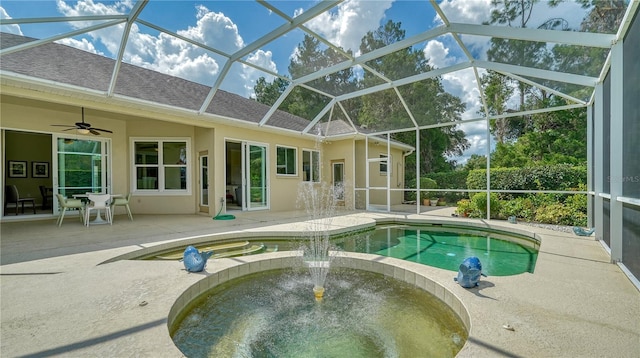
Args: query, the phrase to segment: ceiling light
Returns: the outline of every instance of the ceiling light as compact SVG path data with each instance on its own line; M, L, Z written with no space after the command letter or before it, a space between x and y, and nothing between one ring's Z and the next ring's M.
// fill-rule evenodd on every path
M78 128L77 131L77 133L81 134L85 134L85 135L90 133L89 129L82 128Z

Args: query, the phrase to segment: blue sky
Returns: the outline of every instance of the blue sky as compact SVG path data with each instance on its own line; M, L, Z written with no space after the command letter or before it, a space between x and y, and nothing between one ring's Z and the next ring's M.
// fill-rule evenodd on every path
M138 18L221 50L232 53L285 23L284 19L258 3L251 1L173 1L151 0ZM368 31L373 31L389 20L400 21L408 38L442 23L429 1L348 0L306 23L307 27L332 43L357 53L360 40ZM125 62L212 86L224 66L225 58L136 23L130 34L124 57ZM128 13L134 4L133 0L111 1L86 0L78 1L45 0L38 1L20 0L3 0L0 4L0 18L31 18ZM304 35L303 31L295 30L251 53L244 59L268 70L286 75L289 63ZM118 50L122 32L121 25L57 41L62 43L113 58ZM462 99L468 108L462 118L475 118L480 108L479 94L473 71L467 70L443 75L442 80L446 90ZM478 24L488 20L492 0L444 0L438 2L449 21ZM416 45L435 67L445 67L466 59L451 36L446 35ZM271 79L269 75L252 67L236 64L226 76L220 88L247 97L251 96L255 82L261 75ZM42 38L74 30L87 24L59 22L42 24L0 25L0 30L38 38ZM469 123L463 128L472 144L473 152L484 154L486 146L486 128L483 123ZM316 5L317 1L268 1L289 17L294 17ZM568 2L562 4L553 17L565 17L575 29L586 13L578 4ZM489 42L488 38L465 36L463 40L477 58L482 58ZM535 27L550 15L543 0L531 21Z

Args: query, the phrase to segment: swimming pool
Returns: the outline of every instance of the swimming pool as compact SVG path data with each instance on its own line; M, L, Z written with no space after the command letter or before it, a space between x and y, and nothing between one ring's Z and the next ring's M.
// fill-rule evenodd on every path
M332 237L331 241L334 247L343 251L374 254L396 258L453 271L458 271L459 265L466 257L473 256L480 258L485 275L504 276L520 274L526 272L533 273L537 258L539 245L537 241L531 238L501 231L472 228L431 225L422 226L403 224L393 225L379 225L372 229L364 230ZM222 241L212 238L208 241L203 238L199 244L189 243L202 251L214 250L213 259L217 258L252 255L266 252L298 250L306 239L300 235L291 237L236 237ZM187 244L176 242L173 248L128 258L129 259L161 259L180 260Z
M518 274L526 272L533 273L538 253L538 244L531 241L513 238L499 233L474 230L462 230L454 231L450 228L403 226L380 227L369 233L361 233L336 244L345 251L376 254L405 260L453 271L457 271L461 262L468 256L477 256L481 261L484 274L495 276L505 276Z

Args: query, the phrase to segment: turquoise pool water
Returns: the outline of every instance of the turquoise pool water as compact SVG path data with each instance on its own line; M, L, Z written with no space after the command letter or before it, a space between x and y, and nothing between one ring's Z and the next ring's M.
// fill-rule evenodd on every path
M504 276L520 274L526 272L533 273L538 255L538 243L533 239L507 233L457 227L392 225L386 225L370 230L341 235L330 240L337 249L352 252L376 254L405 260L457 272L460 264L466 257L475 256L481 259L484 274L495 276ZM232 240L218 241L212 240L195 246L201 251L215 250L213 258L242 256L267 252L297 250L305 241L305 237L294 237L286 238L280 237L246 238L239 237ZM138 259L181 259L186 246L182 245L160 253L148 253ZM227 250L217 249L221 246L227 246Z
M345 238L335 244L345 251L376 254L405 260L453 271L457 271L460 264L466 257L475 256L481 260L484 274L495 276L506 276L528 272L533 273L538 253L537 244L523 240L510 240L506 237L500 239L498 234L475 232L468 233L462 232L453 232L446 228L439 229L427 227L396 226L378 228L374 231Z

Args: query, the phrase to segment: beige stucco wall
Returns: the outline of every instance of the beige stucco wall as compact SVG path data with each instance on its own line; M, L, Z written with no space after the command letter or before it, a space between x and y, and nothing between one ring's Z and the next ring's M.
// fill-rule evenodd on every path
M297 209L297 189L302 180L302 149L321 151L321 180L329 184L332 180L332 163L339 161L344 163L346 191L345 204L348 208L357 207L358 195L354 192L354 187L365 187L365 170L364 141L351 138L317 143L314 138L296 133L289 134L266 128L243 127L195 120L187 121L170 113L153 113L131 108L115 107L112 112L103 103L94 105L97 109L85 105L85 120L95 127L109 129L114 133L105 133L99 138L108 138L111 143L111 192L125 194L132 189L132 159L131 144L132 138L189 138L191 142L189 184L191 190L188 194L164 195L156 193L134 193L130 205L134 213L153 214L191 214L201 212L206 215L215 215L221 209L220 198L226 198L227 183L226 172L229 166L239 167L239 154L227 163L225 156L225 142L253 142L267 146L268 151L268 180L270 209L276 211ZM81 120L81 105L55 103L47 100L27 99L15 96L0 95L1 126L4 131L27 131L32 133L19 140L1 145L3 152L3 181L7 184L13 183L6 176L4 165L7 160L25 160L29 162L39 160L51 162L51 134L63 133L73 137L83 137L74 131L62 132L63 127L51 127L52 124L72 124ZM293 176L277 175L276 170L276 149L278 145L297 148L297 174ZM200 208L199 152L207 152L209 156L209 207ZM397 169L403 158L400 150L392 149L392 187L401 187L403 175L398 175ZM52 186L54 172L51 167L52 174L46 184L41 180L21 179L26 192L39 199L38 185ZM380 175L378 163L371 165L371 186L386 187L386 175ZM371 204L386 204L386 193L380 190L371 192ZM377 157L386 151L386 147L370 143L370 156ZM402 193L392 193L392 203L401 203ZM46 139L36 144L22 143L38 136ZM124 208L117 208L119 214L123 213ZM42 144L50 149L41 149ZM86 138L97 138L90 135ZM12 138L17 138L13 132Z
M209 151L209 174L210 206L207 214L212 215L216 214L220 208L219 198L224 197L226 192L225 167L225 141L249 141L266 145L268 149L268 179L271 210L292 210L296 208L296 193L298 185L302 180L302 149L316 149L316 143L313 139L297 134L287 135L268 130L264 131L217 124L203 124L211 127L196 126L131 115L86 109L85 120L96 127L112 130L113 134L105 133L99 138L110 138L112 151L111 155L112 193L125 193L131 190L131 138L191 138L190 167L190 179L191 193L187 195L163 195L134 193L131 205L133 213L158 214L190 214L199 212L199 171L198 152ZM73 124L81 119L80 106L62 104L2 95L1 100L2 129L12 131L29 131L43 134L46 139L49 134L64 133L72 136L83 137L73 132L61 132L62 128L51 127L51 124ZM298 173L294 176L276 175L276 145L283 145L297 148L297 157ZM321 154L323 161L323 180L330 179L328 165ZM13 151L22 149L6 149L2 144L3 157L12 156ZM29 183L26 190L30 193L39 183ZM26 142L24 147L33 148L33 152L42 154ZM342 154L331 154L331 158L342 157ZM51 148L46 155L51 156ZM52 186L52 176L48 186ZM30 164L32 158L27 158Z
M292 210L296 208L297 190L298 186L302 181L302 150L315 148L315 141L309 138L298 135L291 136L274 133L267 133L257 130L227 126L217 126L214 137L214 151L218 154L213 169L216 174L215 188L216 198L215 196L216 214L219 209L219 202L226 192L225 169L225 145L226 141L239 142L251 142L267 146L269 164L267 168L270 203L270 209L275 211ZM297 176L285 176L276 174L276 149L278 145L297 148ZM231 165L237 165L237 157Z
M321 157L323 166L321 172L323 180L331 184L333 179L332 164L335 162L344 162L345 197L344 204L347 209L354 209L354 184L356 180L354 155L355 151L354 143L354 139L345 139L338 141L329 141L322 144L322 153Z

